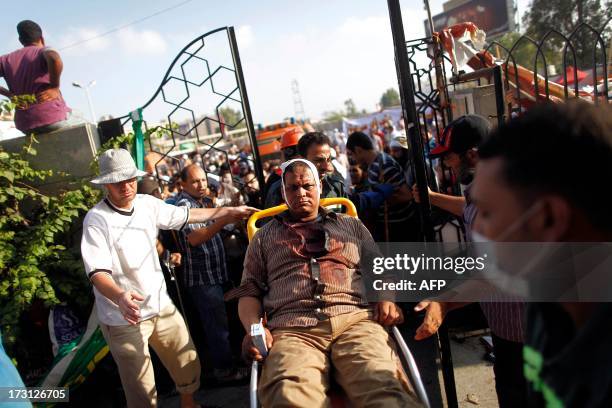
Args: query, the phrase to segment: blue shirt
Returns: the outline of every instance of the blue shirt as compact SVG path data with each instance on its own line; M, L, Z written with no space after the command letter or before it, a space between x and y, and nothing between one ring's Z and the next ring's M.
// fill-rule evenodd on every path
M368 170L368 183L373 186L380 184L388 184L393 186L394 192L407 183L402 167L389 155L383 152L379 152L374 162L369 165ZM400 223L405 221L414 215L414 206L405 203L403 204L388 205L388 223ZM378 222L384 222L384 210L381 208L378 213ZM382 178L380 175L382 171Z
M225 252L223 243L220 233L216 234L210 239L195 247L189 244L187 237L192 231L212 225L215 221L211 221L204 223L199 223L187 224L179 233L179 244L183 258L182 261L183 278L185 285L189 287L205 285L212 285L223 284L229 280L226 264ZM185 192L181 192L177 197L176 205L191 208L205 208L206 206L202 201L198 201ZM208 206L212 206L211 200L204 197L204 201Z

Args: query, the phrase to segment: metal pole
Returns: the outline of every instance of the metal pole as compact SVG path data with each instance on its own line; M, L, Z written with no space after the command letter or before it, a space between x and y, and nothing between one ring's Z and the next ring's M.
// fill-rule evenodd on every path
M96 124L97 122L95 113L93 107L93 105L89 89L90 87L91 86L87 86L86 88L85 86L85 90L88 102L90 112L92 123Z
M456 387L454 376L451 348L447 325L443 324L439 329L436 337L438 337L443 379L447 403L448 408L454 408L458 407L458 403Z
M425 242L435 242L434 228L431 218L431 207L428 194L428 186L422 140L416 108L412 78L407 53L399 0L388 0L389 13L394 44L396 68L401 99L403 116L406 123L406 128L412 149L415 177L421 199L419 209Z
M438 37L434 37L434 26L430 7L429 0L424 0L424 3L428 18L428 23L433 44L435 73L436 79L436 86L438 89L440 101L441 112L446 111L447 118L446 116L447 123L452 120L452 112L448 103L448 96L442 69L443 55L443 51Z
M231 25L228 29L229 42L235 69L236 78L238 83L240 93L246 127L253 151L252 152L254 160L255 170L258 180L261 192L265 183L262 164L259 154L253 122L244 78L234 29ZM262 203L264 198L262 197Z
M504 90L503 86L502 77L501 66L497 65L494 69L493 74L494 85L496 98L496 105L498 126L503 126L505 119L505 113Z
M428 21L430 30L430 34L433 38L434 29L434 26L430 7L429 0L424 0L424 3L428 18Z

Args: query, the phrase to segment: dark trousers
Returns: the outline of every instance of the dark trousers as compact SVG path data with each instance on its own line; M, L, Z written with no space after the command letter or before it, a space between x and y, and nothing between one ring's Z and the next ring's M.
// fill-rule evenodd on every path
M527 406L527 388L525 379L523 373L523 355L522 357L523 344L503 339L492 334L495 358L494 368L496 390L500 408L508 408L523 407Z
M212 360L212 364L215 369L227 369L232 367L233 363L229 340L229 333L226 309L223 297L223 289L222 285L202 285L188 288L191 299L197 310L201 321L206 341L206 344Z

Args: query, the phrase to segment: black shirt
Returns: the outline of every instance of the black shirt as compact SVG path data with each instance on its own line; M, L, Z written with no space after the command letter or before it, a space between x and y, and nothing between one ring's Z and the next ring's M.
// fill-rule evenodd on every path
M528 306L527 332L524 353L524 371L528 386L530 407L612 407L612 303L602 303L596 308L588 322L577 331L569 315L558 303L535 303Z

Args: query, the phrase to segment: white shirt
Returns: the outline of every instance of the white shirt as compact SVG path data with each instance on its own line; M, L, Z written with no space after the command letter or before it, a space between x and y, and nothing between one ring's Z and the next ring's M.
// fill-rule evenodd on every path
M155 317L164 307L171 305L156 249L156 241L159 229L180 229L187 223L189 216L189 208L170 205L152 196L138 194L134 200L132 210L127 211L116 208L106 199L100 202L88 212L84 220L81 252L86 272L90 278L97 270L109 273L117 286L124 290L133 290L141 294L146 299L139 303L141 316L140 321ZM94 287L98 317L102 323L112 326L128 325L117 306Z

